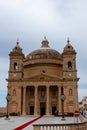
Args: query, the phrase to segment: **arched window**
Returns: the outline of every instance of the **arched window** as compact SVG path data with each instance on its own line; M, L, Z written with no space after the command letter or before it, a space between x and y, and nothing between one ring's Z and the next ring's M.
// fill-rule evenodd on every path
M18 69L18 65L15 61L14 66L14 70L17 70Z
M68 61L68 68L71 69L72 67L72 62L70 61Z

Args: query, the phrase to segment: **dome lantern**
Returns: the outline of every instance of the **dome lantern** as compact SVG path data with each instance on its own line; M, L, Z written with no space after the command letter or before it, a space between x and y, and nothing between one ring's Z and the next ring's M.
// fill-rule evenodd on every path
M45 36L44 39L42 42L42 46L40 47L49 47L49 43L46 38Z

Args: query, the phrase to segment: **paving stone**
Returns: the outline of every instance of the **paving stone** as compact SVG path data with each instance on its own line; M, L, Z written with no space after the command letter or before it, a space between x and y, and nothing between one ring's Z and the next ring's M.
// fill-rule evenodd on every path
M29 116L23 117L19 116L21 117L13 116L15 117L10 117L10 120L5 120L5 116L4 118L0 118L0 130L13 130L18 127L24 124L25 123L26 123L34 119L35 118L37 117L35 116ZM32 124L24 128L23 130L33 130L33 124L57 124L72 123L77 122L77 119L73 117L65 117L65 120L60 120L63 118L59 117L49 116L45 116L41 118ZM79 118L78 122L81 122Z

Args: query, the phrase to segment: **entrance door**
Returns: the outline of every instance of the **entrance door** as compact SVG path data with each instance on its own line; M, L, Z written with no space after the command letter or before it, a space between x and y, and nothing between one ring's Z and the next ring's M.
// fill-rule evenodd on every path
M45 115L46 111L46 103L40 103L40 114L41 116Z
M52 109L52 115L55 115L56 107L57 106L53 106Z
M34 107L32 106L30 106L30 115L34 115Z

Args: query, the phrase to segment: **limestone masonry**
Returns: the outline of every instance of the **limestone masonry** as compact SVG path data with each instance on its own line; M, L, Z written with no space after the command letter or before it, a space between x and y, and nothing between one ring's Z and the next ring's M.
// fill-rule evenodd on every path
M50 48L49 43L46 39L44 39L40 48L31 52L26 56L23 53L18 41L17 42L15 46L10 53L9 56L10 60L9 63L8 80L7 78L8 86L8 92L11 96L11 99L8 104L8 109L10 114L15 113L15 114L26 115L54 115L56 111L59 115L61 115L62 111L62 106L61 95L65 95L64 106L64 111L66 115L71 114L76 110L78 110L78 82L79 78L77 77L76 60L76 52L70 43L70 41L68 40L65 47L64 48L62 54L61 54L56 50Z

